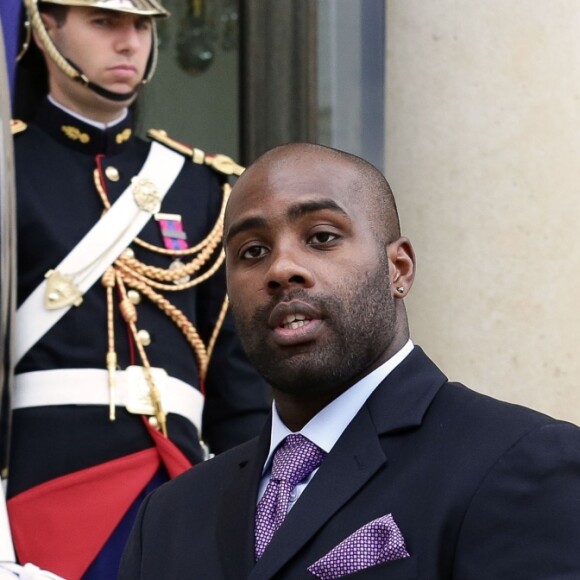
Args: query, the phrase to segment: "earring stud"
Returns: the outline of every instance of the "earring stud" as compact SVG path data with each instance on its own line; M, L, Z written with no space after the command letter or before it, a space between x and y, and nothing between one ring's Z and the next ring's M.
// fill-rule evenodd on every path
M397 291L400 293L404 293L405 289L404 287L397 287Z

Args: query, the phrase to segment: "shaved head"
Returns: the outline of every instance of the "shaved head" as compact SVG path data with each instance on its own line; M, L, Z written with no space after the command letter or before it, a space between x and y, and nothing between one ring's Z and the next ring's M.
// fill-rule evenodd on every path
M352 165L356 172L356 177L350 185L353 196L357 197L360 204L368 211L373 232L379 242L387 244L399 238L401 234L399 218L395 200L390 186L383 174L372 164L356 155L321 145L308 143L292 143L278 146L268 151L258 158L239 179L249 178L253 168L259 169L265 166L288 165L299 165L300 161L307 157L325 158Z

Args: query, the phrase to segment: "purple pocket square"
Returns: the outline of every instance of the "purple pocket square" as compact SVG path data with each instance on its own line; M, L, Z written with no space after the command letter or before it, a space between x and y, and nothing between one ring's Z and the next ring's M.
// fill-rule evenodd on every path
M390 561L409 557L403 537L391 514L387 514L366 524L349 536L324 556L307 569L315 576L323 580L330 580L338 578Z

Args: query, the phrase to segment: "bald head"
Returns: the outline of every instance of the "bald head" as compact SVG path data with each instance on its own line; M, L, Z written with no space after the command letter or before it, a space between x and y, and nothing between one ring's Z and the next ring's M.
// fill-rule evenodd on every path
M367 212L374 235L382 243L390 243L400 237L400 224L395 200L391 189L383 174L372 164L355 155L318 144L302 143L291 143L276 147L266 152L250 165L238 181L241 190L245 180L250 180L255 172L267 170L275 172L279 169L294 169L297 182L302 179L306 161L315 160L320 172L333 172L337 166L349 165L352 169L352 178L348 185L350 193Z

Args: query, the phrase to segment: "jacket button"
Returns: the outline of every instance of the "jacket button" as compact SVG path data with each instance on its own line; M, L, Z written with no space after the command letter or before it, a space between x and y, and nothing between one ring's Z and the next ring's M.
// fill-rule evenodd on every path
M105 170L105 174L107 178L111 181L115 182L119 181L120 177L120 175L118 169L112 166L108 166Z

